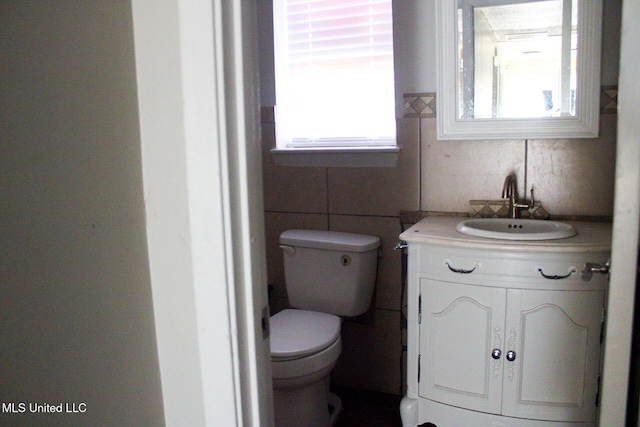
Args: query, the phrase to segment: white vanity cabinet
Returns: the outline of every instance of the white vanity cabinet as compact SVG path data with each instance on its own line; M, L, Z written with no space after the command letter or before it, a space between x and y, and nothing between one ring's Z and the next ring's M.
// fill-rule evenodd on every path
M595 417L600 346L601 315L604 299L604 291L558 291L518 290L458 284L425 279L421 282L422 320L419 327L421 376L419 386L419 395L439 402L469 409L508 416L561 421L593 421Z
M400 236L409 246L408 317L407 395L401 406L404 427L417 426L429 422L438 427L495 426L596 426L599 374L607 279L606 275L582 276L585 262L607 262L609 254L609 227L604 224L575 224L580 233L573 238L540 242L513 242L469 237L455 232L456 220L451 218L426 218Z

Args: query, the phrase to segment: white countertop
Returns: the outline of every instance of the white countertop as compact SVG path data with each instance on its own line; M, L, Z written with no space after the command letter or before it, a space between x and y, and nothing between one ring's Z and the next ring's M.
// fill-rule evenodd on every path
M470 218L454 217L445 217L436 216L424 218L401 234L399 238L410 243L420 243L464 248L487 249L505 249L513 251L534 252L609 252L611 248L611 234L612 224L595 222L581 222L561 221L572 225L577 230L578 234L569 238L538 241L519 241L499 239L491 239L466 235L456 231L456 225L460 222Z

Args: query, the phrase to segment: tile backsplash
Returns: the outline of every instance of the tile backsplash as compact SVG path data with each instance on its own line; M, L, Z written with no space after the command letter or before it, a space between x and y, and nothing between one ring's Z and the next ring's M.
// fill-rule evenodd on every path
M268 151L275 146L275 126L272 107L263 107L262 118L263 174L268 280L273 289L270 300L272 314L288 306L278 235L288 228L326 229L378 235L382 243L375 297L371 311L365 320L345 321L343 325L344 349L333 375L335 384L400 394L404 394L403 311L405 305L402 278L402 254L392 249L406 225L407 212L435 211L469 216L477 213L470 201L494 201L500 198L504 179L511 172L517 176L519 197L528 196L532 186L544 212L552 215L572 215L583 220L590 217L607 218L612 216L615 157L617 88L603 87L601 100L600 137L593 139L534 140L437 141L435 94L405 94L404 99L405 115L397 121L397 140L400 152L396 168L341 168L276 166Z
M499 199L497 200L471 200L469 204L472 210L470 216L481 218L504 218L509 217L509 199ZM549 214L542 206L540 202L534 202L533 206L528 209L523 209L518 212L519 216L523 218L541 219L542 220L551 218Z
M436 106L436 93L424 93L422 94L403 94L404 108L404 118L435 118L437 109Z

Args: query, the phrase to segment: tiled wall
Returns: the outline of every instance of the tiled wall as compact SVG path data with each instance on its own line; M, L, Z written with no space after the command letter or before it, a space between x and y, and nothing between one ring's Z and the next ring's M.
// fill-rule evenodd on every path
M530 188L534 188L535 199L553 216L612 216L615 157L617 91L615 87L602 87L601 96L600 137L593 139L539 140L437 141L435 114L430 108L417 112L413 106L427 104L415 101L421 98L432 104L435 94L415 94L405 95L405 117L417 117L420 121L422 171L421 176L421 209L426 211L469 212L469 199L500 199L503 181L509 172L515 173L518 181L518 193L521 198L530 197Z
M334 373L334 382L343 385L400 394L402 390L401 283L401 254L393 249L402 230L398 213L403 210L420 210L419 120L402 118L398 123L401 152L397 168L338 168L280 167L275 165L268 151L275 145L274 122L262 120L265 219L267 247L268 279L273 288L270 300L272 314L287 306L281 252L278 246L278 235L288 228L326 229L376 235L381 238L382 249L375 294L374 308L359 319L345 321L342 328L343 351Z
M436 141L434 94L407 94L405 98L405 116L398 120L398 143L401 150L396 168L325 168L276 166L269 152L275 145L275 128L271 108L263 107L262 124L265 217L269 282L273 288L270 300L272 314L288 306L277 236L288 228L326 229L378 235L382 242L382 256L380 260L374 305L370 312L358 319L346 320L343 325L343 352L332 376L335 384L400 394L404 393L403 364L401 254L393 249L402 230L400 213L406 211L472 212L469 201L475 199L498 199L506 175L513 172L517 175L519 196L528 195L531 185L535 187L535 196L551 215L612 216L614 175L616 116L610 102L615 99L610 96L601 113L600 137L596 139L562 140Z

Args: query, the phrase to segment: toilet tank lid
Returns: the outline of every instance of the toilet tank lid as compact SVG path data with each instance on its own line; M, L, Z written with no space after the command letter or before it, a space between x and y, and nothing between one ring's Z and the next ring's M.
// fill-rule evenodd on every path
M280 236L280 244L298 247L314 248L339 251L364 252L376 249L380 246L380 239L376 236L342 232L322 230L314 230L292 229L283 232Z

